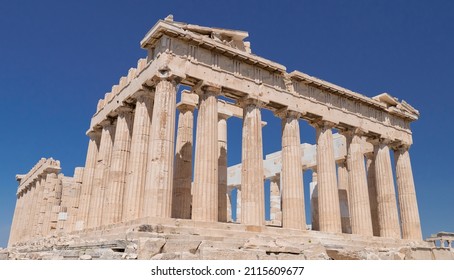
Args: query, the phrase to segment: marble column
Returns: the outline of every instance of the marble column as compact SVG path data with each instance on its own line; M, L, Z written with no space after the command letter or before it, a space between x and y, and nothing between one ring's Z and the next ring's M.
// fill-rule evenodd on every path
M41 228L41 235L46 236L49 231L48 228L50 224L50 210L48 206L48 203L50 199L50 195L51 189L50 191L51 182L50 177L49 175L49 180L47 180L45 185L42 187L44 188L43 195L43 205L44 207L42 215L43 216L43 220Z
M46 195L45 189L47 174L43 174L41 178L40 185L40 194L38 199L39 203L37 211L37 215L36 220L37 226L35 231L35 235L39 236L43 236L44 214L45 216L46 206L46 202L47 202L45 198L47 194Z
M348 200L348 190L349 182L348 173L346 161L341 161L337 163L338 187L339 197L339 201L341 213L342 233L352 233L351 229L350 216Z
M306 230L306 222L304 201L303 178L301 157L302 159L300 136L300 131L298 119L301 113L287 110L279 115L282 119L282 160L281 183L282 211L282 227L294 229Z
M228 212L229 202L227 191L227 132L227 119L232 116L227 112L219 112L218 115L218 179L218 222L228 222L231 216Z
M229 187L228 189L227 194L227 222L232 222L232 191Z
M317 180L318 192L319 224L320 231L328 232L341 233L342 229L338 190L337 186L336 169L334 155L332 128L332 124L327 122L320 122L315 125L316 129L317 145L317 157L316 155L318 182Z
M95 168L97 164L97 158L99 147L101 135L100 131L96 130L97 131L91 131L88 133L89 141L86 159L83 175L80 197L80 203L77 215L75 230L82 230L87 226L88 218L93 182Z
M261 226L265 224L264 197L264 181L262 135L262 126L260 106L262 102L254 99L247 99L243 101L243 119L242 142L242 161L241 184L241 223L249 225Z
M352 231L353 234L357 234L365 236L373 236L370 205L368 194L367 176L366 175L365 162L361 147L362 142L361 137L356 133L350 131L346 133L347 145L347 164L349 179L349 189L348 194L350 218Z
M16 198L16 203L12 221L10 229L10 232L8 240L8 247L10 247L13 243L14 245L15 232L17 221L19 213L19 196L17 193Z
M280 177L279 174L276 175L270 178L270 219L274 224L278 225L282 225L282 218L281 197Z
M145 184L149 145L150 139L150 130L153 107L154 92L142 91L137 97L136 107L135 108L133 126L131 140L131 148L127 168L128 168L124 193L123 213L122 218L123 222L139 219L141 210Z
M193 138L193 126L194 120L193 115L196 104L181 103L176 107L179 111L177 136L176 145L175 170L174 177L174 185L172 199L172 217L176 218L187 219L191 219L191 211L192 197L191 193L192 175Z
M12 225L10 230L10 234L8 242L8 247L10 247L17 242L19 222L22 215L21 215L23 204L23 192L21 192L16 195L17 200L16 201L15 209L13 217Z
M196 221L203 221L216 222L218 219L218 123L217 96L219 93L219 89L209 87L199 92L199 105L197 123L195 155L192 215L192 219Z
M47 236L52 230L52 218L53 206L55 205L56 195L56 191L58 180L57 174L53 173L49 173L46 178L46 182L44 186L42 186L46 189L44 190L46 199L45 200L46 207L43 221L42 232L43 236Z
M402 239L422 240L422 236L420 220L413 176L408 146L400 146L394 151L394 155L396 172L396 179L397 183L400 212L402 231Z
M43 194L44 185L45 185L46 174L41 174L43 175L39 175L36 184L36 199L33 206L33 221L30 225L32 228L32 237L36 237L41 234L38 232L41 210Z
M101 226L103 206L105 191L108 180L111 161L113 142L115 135L115 121L109 120L102 121L102 132L100 141L100 145L93 177L93 182L88 219L88 228L92 228Z
M17 237L16 241L22 241L24 237L24 228L25 228L28 221L28 218L27 218L29 211L30 192L30 188L31 187L27 186L22 190L22 206L21 217L19 220L18 224Z
M365 154L366 158L367 178L368 189L368 193L371 211L371 216L373 232L373 236L380 236L380 232L378 214L377 190L376 187L375 164L375 157L373 152Z
M401 238L400 227L398 218L398 214L396 198L393 175L391 166L391 162L388 144L385 140L380 140L378 144L374 146L375 162L376 187L377 191L377 203L379 227L381 237Z
M314 168L312 171L312 181L310 184L310 191L311 211L311 229L314 230L318 231L320 230L319 223L319 216L318 199L318 195L317 176L317 172Z
M41 177L39 175L38 177L34 182L32 192L33 195L32 200L30 206L30 210L28 218L27 229L27 239L30 239L34 237L35 229L35 221L37 209L39 192L40 188L41 181Z
M242 223L242 198L241 189L239 188L237 188L237 193L236 191L237 196L236 201L236 218L235 222L238 223Z
M156 217L171 218L171 204L173 183L174 161L176 103L176 88L177 82L173 79L158 79L156 83L155 96L152 119L147 167L147 173L142 208L142 217Z
M125 106L118 109L117 108L118 114L115 131L115 137L112 151L111 162L103 206L102 225L108 225L122 222L123 198L124 190L126 182L127 165L130 154L133 119L132 108Z

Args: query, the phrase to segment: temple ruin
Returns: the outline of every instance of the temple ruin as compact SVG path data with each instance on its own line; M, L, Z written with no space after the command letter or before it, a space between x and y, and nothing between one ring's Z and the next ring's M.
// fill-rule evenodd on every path
M245 238L246 243L261 236L265 239L291 235L292 240L317 240L324 246L351 246L374 248L392 248L406 246L429 248L430 244L422 240L421 227L409 152L412 142L410 123L418 119L420 113L407 103L384 93L371 98L298 71L288 73L284 66L253 54L249 42L243 41L249 34L243 31L206 27L178 22L170 16L157 22L139 44L148 53L99 101L87 132L88 144L85 166L76 170L73 178L60 175L60 163L52 159L42 159L25 175L17 175L19 186L8 248L19 248L30 242L58 236L75 236L87 240L125 234L161 234L169 245L170 236L210 235L211 241L228 237ZM262 143L262 110L269 110L282 121L282 150L264 157ZM242 118L241 164L227 167L229 118ZM311 188L311 213L306 213L304 194L303 172L310 169L313 173ZM300 137L300 120L309 123L316 130L316 144L305 144ZM196 250L180 253L180 258L213 258L199 244ZM270 180L271 200L265 203L264 180ZM233 251L224 258L249 258L250 251L236 255ZM265 207L270 207L270 221L265 219ZM178 91L178 85L186 85L190 90ZM237 201L232 201L232 189L236 192ZM312 223L307 225L306 216L311 217ZM163 245L164 253L173 251ZM286 254L275 249L276 256ZM154 255L140 256L136 258L148 258ZM391 163L391 151L395 164Z

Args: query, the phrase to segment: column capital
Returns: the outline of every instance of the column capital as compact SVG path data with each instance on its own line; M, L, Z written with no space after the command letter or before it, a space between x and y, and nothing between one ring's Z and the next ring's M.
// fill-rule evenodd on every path
M335 127L336 123L329 121L321 119L317 120L314 120L309 122L309 124L315 128L327 128L331 129Z
M91 129L93 130L89 130L86 134L88 136L93 139L93 138L100 137L101 133L102 132L98 129Z
M408 151L410 149L411 145L406 143L400 142L395 142L397 143L393 143L392 147L390 147L396 151Z
M138 102L139 101L142 102L148 99L154 99L154 96L155 92L154 88L146 87L142 87L142 89L138 91L134 94L134 96Z
M176 85L177 84L183 79L183 78L173 73L172 72L169 68L166 67L166 68L159 69L157 73L151 78L151 83L155 85L162 81L168 81Z
M293 108L285 107L284 108L277 110L274 113L275 116L280 118L283 119L287 118L298 119L301 117L299 116L305 115L305 112L300 112Z
M248 96L245 97L238 100L238 104L243 108L250 105L254 105L255 107L262 108L267 102L258 98L258 97L248 95Z
M193 112L197 106L193 104L180 102L176 105L176 107L179 111L184 113L185 112L189 111Z
M361 137L366 135L368 132L368 131L362 128L356 127L348 127L350 128L340 129L339 128L339 133L347 137L347 136L351 136L356 135Z
M393 140L388 138L382 137L376 137L374 138L368 137L367 136L366 141L374 145L388 145L388 146L394 142Z
M116 119L115 118L108 117L108 118L103 120L98 124L103 128L113 125L116 121Z
M122 115L124 115L128 113L132 113L133 112L133 108L132 106L128 104L123 104L125 105L118 107L119 108L115 109L115 112L117 112L119 116Z
M199 81L199 82L192 87L193 92L198 95L201 95L209 93L210 94L220 95L222 91L222 87L220 85L202 80Z

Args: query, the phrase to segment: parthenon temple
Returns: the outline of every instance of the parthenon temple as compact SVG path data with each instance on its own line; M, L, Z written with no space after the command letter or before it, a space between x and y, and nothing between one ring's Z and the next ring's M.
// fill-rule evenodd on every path
M333 234L341 236L361 236L365 238L423 241L409 151L413 141L410 123L418 119L420 113L410 105L386 93L368 97L298 71L287 72L285 66L253 54L245 31L206 27L174 21L170 16L157 22L139 44L148 53L99 101L87 132L88 142L85 166L76 169L73 177L62 176L59 160L42 158L26 175L16 175L19 185L9 246L61 233L84 233L135 225L146 221L189 221L207 228L214 224L224 224L253 231L280 230ZM262 113L266 109L282 122L282 130L266 137L274 137L282 142L281 150L264 156L262 128L267 123L262 120ZM242 118L241 145L241 162L236 165L227 166L229 119ZM315 129L316 143L310 144L300 137L300 122L306 122ZM305 200L303 174L310 169L312 173L309 198ZM270 192L269 199L265 200L265 183L268 179Z

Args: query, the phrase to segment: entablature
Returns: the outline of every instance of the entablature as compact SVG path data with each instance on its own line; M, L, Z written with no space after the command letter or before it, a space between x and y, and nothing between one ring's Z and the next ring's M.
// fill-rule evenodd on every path
M23 191L31 184L33 183L42 176L49 173L54 173L58 174L61 170L60 163L61 162L52 158L47 159L42 157L35 165L27 174L23 175L16 175L16 178L20 179L18 188L17 193L18 195Z

